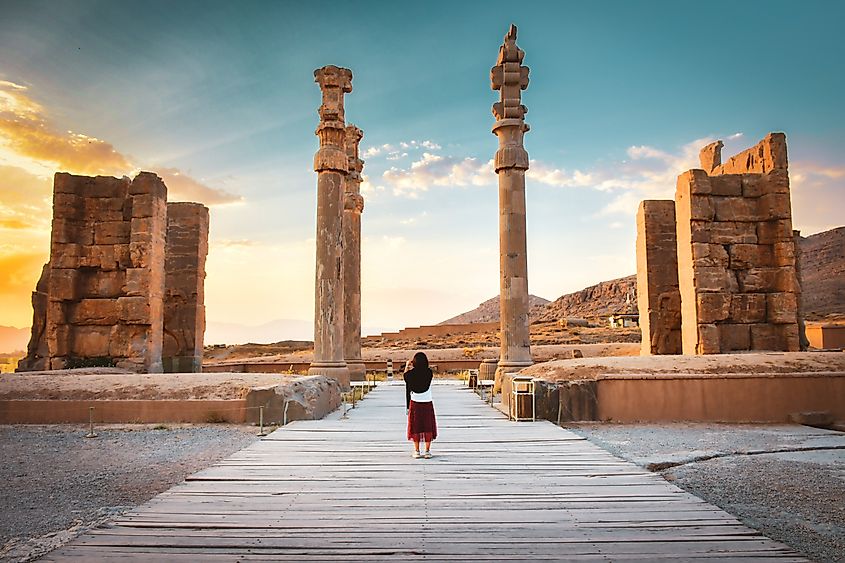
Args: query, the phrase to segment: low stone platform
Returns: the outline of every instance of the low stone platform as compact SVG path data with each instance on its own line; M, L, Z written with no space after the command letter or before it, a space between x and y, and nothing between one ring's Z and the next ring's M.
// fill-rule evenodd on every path
M534 365L519 373L535 377L537 417L559 422L570 421L655 422L687 421L694 422L789 422L794 415L804 412L825 412L835 420L845 420L845 352L818 352L792 353L770 352L697 356L653 356L618 358L590 358L557 361ZM509 404L510 380L506 378L503 387L503 404Z
M92 414L95 423L160 423L173 422L204 423L213 422L258 423L260 407L264 407L264 424L279 423L283 421L318 419L340 407L340 389L336 381L322 376L304 376L261 373L247 374L234 373L136 374L117 370L93 368L89 369L9 374L0 375L0 424L39 424L88 422Z

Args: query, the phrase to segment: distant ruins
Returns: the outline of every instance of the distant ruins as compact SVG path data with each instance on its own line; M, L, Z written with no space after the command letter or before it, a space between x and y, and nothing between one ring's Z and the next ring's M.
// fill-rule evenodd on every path
M59 173L55 175L50 258L33 293L33 325L27 356L20 363L17 371L26 371L96 366L112 366L138 372L200 371L204 325L203 285L208 233L208 209L198 204L166 202L167 188L157 175L143 171L135 178L90 177Z
M529 299L527 273L526 213L525 200L525 173L529 166L528 154L523 145L523 136L530 129L523 119L527 109L521 102L521 91L529 86L529 68L522 65L524 53L516 44L517 28L511 25L498 54L497 63L491 70L491 87L500 92L500 101L494 104L492 110L496 121L492 131L499 139L499 148L495 155L494 164L499 184L500 311L500 357L496 371L496 388L500 386L504 373L517 371L533 364L530 349L529 324Z
M707 145L700 152L701 169L689 170L678 177L675 201L643 201L638 216L638 290L641 325L643 329L643 354L711 354L758 350L797 351L801 348L800 321L801 286L797 266L795 234L792 228L786 140L784 133L771 133L755 146L721 163L721 141ZM669 229L670 215L675 215L675 230ZM673 285L673 271L677 271L677 293ZM676 257L672 257L673 242L677 249ZM676 334L680 327L680 348Z

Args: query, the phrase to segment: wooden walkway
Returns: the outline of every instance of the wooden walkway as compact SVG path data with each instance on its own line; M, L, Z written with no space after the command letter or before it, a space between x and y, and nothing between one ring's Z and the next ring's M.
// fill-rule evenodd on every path
M729 514L548 422L512 423L464 387L442 384L434 388L440 435L433 448L434 459L412 459L404 434L404 386L380 385L346 419L294 422L126 514L107 528L95 530L45 557L45 561L87 560L200 561L461 561L672 560L805 561L787 548L746 527Z

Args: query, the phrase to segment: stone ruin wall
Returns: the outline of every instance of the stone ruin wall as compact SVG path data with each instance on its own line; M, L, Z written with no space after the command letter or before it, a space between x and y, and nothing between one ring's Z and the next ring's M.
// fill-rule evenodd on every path
M644 200L640 205L637 215L637 240L636 244L637 266L637 299L639 311L639 322L642 332L641 355L664 354L678 354L682 353L681 340L681 303L678 285L678 271L675 205L672 200Z
M644 201L638 214L638 292L643 339L642 354L706 354L756 350L798 351L801 347L801 288L795 237L792 227L786 139L784 133L772 133L755 146L721 163L721 141L705 146L700 153L701 169L690 170L678 177L675 201ZM676 271L680 317L676 315L671 278ZM679 317L681 344L660 346L674 334ZM676 243L676 267L673 272L669 239L674 236ZM670 206L676 228L674 235L668 231Z
M141 172L135 179L79 176L63 173L55 174L50 258L33 293L33 327L27 357L21 361L18 370L25 371L104 365L109 365L138 372L161 372L164 322L165 275L167 219L166 186L154 173Z
M679 284L682 306L682 338L684 354L705 354L752 350L796 351L800 349L798 316L800 292L791 215L790 189L785 134L773 132L755 146L733 157L722 165L720 156L721 142L709 145L701 151L702 170L689 170L678 177L676 197Z
M165 372L200 372L202 367L203 337L205 328L204 286L205 274L205 264L208 251L209 210L200 203L167 203L167 226L165 256L164 326L162 359Z

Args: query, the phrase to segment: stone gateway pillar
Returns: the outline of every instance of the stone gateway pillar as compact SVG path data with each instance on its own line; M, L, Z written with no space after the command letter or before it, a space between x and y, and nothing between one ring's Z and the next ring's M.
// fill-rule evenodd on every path
M344 200L344 181L349 167L345 146L345 131L343 95L352 91L352 74L350 70L331 65L315 70L314 76L322 91L322 103L319 109L320 123L315 133L319 137L320 147L315 155L314 168L318 175L316 254L314 358L308 374L319 374L336 378L343 389L349 389L349 372L344 358L343 339L344 317L344 304L342 270L342 220Z
M521 91L527 88L529 81L529 68L521 65L525 53L516 46L517 28L512 24L500 48L496 66L491 69L491 84L493 89L500 91L500 101L494 104L492 110L497 121L492 130L499 140L499 148L495 156L495 168L499 179L500 275L501 350L496 376L496 388L500 387L504 373L517 371L532 364L529 334L529 297L527 281L526 221L525 212L525 172L529 166L528 155L523 146L523 136L529 129L523 118L528 109L521 104Z
M362 181L363 160L359 159L359 145L364 133L357 127L351 125L346 127L345 143L348 162L348 172L345 184L343 223L343 240L344 322L344 357L348 367L351 381L362 381L366 379L366 368L361 356L361 217L364 207L364 200L360 193L360 185Z

